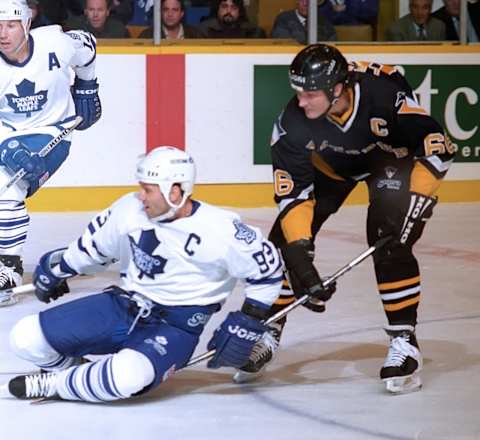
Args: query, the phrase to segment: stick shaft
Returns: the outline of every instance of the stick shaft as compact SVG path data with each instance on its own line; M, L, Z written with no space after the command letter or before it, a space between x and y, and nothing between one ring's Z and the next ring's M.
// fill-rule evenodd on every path
M389 237L378 240L374 245L370 247L344 266L338 270L324 281L324 285L327 286L342 276L367 258L375 252L375 250L383 246L390 238ZM277 321L284 317L294 309L306 302L309 298L309 295L304 295L269 318L265 322L266 325ZM193 358L188 362L184 368L194 365L210 358L215 354L215 350L211 350L203 354Z
M74 121L73 125L69 127L64 129L54 138L49 142L40 150L39 155L40 157L44 157L48 154L67 136L83 121L82 117L77 116ZM0 195L4 194L10 188L17 183L26 175L26 171L22 168L14 174L11 178L0 190Z

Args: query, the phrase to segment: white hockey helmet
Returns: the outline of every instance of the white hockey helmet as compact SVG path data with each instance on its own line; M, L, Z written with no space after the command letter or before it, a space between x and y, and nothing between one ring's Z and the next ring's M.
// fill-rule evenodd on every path
M25 0L0 0L0 21L21 21L26 37L30 28L32 15L32 11Z
M136 178L140 182L158 185L171 209L169 213L156 219L161 220L172 217L177 210L184 205L186 200L192 193L196 174L196 170L194 162L190 155L180 149L170 146L159 146L150 151L148 154L141 156L136 168ZM183 196L181 201L177 206L170 201L169 196L171 189L174 184L179 184L183 192Z

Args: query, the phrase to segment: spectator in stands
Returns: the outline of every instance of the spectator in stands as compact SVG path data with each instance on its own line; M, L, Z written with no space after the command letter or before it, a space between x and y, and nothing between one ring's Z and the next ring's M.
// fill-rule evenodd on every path
M378 0L319 0L319 13L334 25L354 25L369 24L373 26L376 25L378 13Z
M111 0L110 13L110 17L115 18L119 20L126 25L130 21L133 16L134 7L133 0ZM67 5L69 19L73 16L82 16L84 12L86 0L60 0Z
M295 39L299 44L307 44L307 27L308 5L308 0L297 0L297 9L284 11L277 15L274 22L271 34L271 38L290 38ZM320 14L317 15L317 35L318 41L331 41L336 40L336 33L332 24Z
M431 15L433 0L409 0L409 7L410 13L393 22L386 30L386 40L391 41L441 41L446 39L446 35L445 24L440 20Z
M203 38L264 38L265 34L264 30L250 23L248 20L243 0L216 0L212 3L211 16L209 19L202 21L198 27L201 33Z
M32 12L31 24L30 28L33 29L38 27L52 24L48 18L43 14L42 6L40 5L38 0L27 0L28 6Z
M67 21L65 27L68 29L82 29L92 33L97 38L129 38L130 35L125 25L119 20L110 16L111 0L86 0L85 4L84 15L79 17L73 17Z
M445 6L433 12L433 16L443 21L446 26L446 40L459 40L460 20L460 4L461 0L443 0L444 5ZM467 2L467 42L479 42L480 38L480 2Z
M201 36L199 30L192 26L185 25L182 22L185 12L185 5L184 0L163 0L161 4L161 20L162 24L161 31L161 39L171 39L200 38ZM151 26L146 29L140 34L139 38L153 38L153 26Z

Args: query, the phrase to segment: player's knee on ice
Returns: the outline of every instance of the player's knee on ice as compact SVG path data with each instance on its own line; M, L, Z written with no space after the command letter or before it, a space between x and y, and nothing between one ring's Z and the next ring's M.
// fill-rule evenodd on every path
M141 391L155 380L155 373L153 365L147 357L140 352L130 349L124 349L113 355L112 361L112 369L113 381L119 393L126 398Z
M39 322L39 316L37 314L24 317L14 326L10 333L10 345L12 349L18 357L36 364L48 364L58 358L59 353L50 346L44 335Z

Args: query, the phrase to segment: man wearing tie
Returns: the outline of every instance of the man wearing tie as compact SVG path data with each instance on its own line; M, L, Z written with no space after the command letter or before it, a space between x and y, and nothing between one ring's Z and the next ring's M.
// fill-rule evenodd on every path
M444 23L431 15L432 9L432 4L433 0L410 0L409 5L410 13L394 22L387 28L385 36L387 41L442 41L446 39L446 32Z

